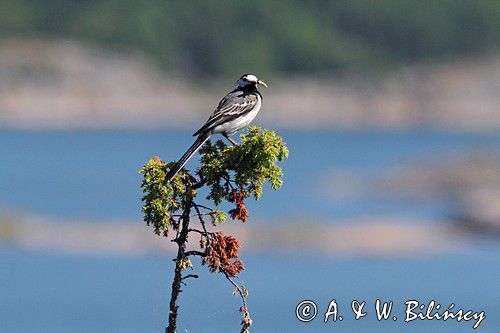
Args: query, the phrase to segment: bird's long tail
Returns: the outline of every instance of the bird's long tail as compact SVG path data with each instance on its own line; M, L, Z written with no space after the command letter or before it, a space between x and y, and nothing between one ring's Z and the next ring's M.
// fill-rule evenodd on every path
M176 175L179 171L188 161L198 150L211 136L212 135L210 132L206 132L199 135L195 142L192 145L184 154L169 172L167 176L167 180L169 180Z

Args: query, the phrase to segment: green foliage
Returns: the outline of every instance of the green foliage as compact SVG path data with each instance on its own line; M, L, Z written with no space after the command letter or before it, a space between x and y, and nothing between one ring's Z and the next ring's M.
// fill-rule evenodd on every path
M239 192L244 192L247 196L252 195L257 199L261 196L263 183L269 182L274 190L279 189L282 184L282 170L276 163L288 157L288 150L280 137L276 135L273 131L252 127L247 134L241 134L241 144L237 146L227 146L221 139L214 144L210 143L205 144L200 151L201 157L201 167L199 172L206 181L210 189L209 199L212 199L215 205L219 205L223 198L231 202L232 190L236 187Z
M144 221L149 225L153 225L155 234L160 235L162 234L166 236L173 220L172 216L177 210L185 208L186 198L186 189L181 179L187 175L183 172L169 182L166 181L166 172L167 168L172 166L172 164L165 164L159 157L155 156L145 164L139 172L143 174L143 179L141 185L142 190L145 194L142 199L144 203L142 210L144 214Z
M144 50L166 68L201 77L209 75L226 75L231 78L243 69L269 77L271 72L321 72L341 69L349 71L369 69L376 65L390 67L409 60L424 60L444 57L477 54L498 48L500 37L500 0L355 0L313 1L300 0L280 1L257 0L249 1L228 1L100 0L1 0L0 5L0 32L2 36L18 33L45 34L83 39L124 48L127 52L130 48Z
M166 163L156 156L146 163L139 172L143 174L141 188L145 194L142 199L144 218L147 225L153 225L156 235L167 234L174 220L173 215L190 208L192 200L197 194L195 189L204 186L209 186L209 193L208 198L217 206L224 200L235 204L236 208L230 211L231 216L245 221L248 214L243 202L245 198L252 196L257 200L262 194L262 187L268 181L275 190L281 187L283 173L277 163L288 157L288 151L281 137L277 136L273 131L253 127L249 129L247 134L241 134L241 144L234 146L229 146L220 140L213 144L209 141L200 149L201 159L201 165L196 175L189 174L184 168L171 179L167 181L166 176L173 163ZM213 225L219 224L227 220L227 214L219 210L212 210L209 214Z
M216 226L226 221L227 219L227 214L220 210L214 210L210 212L211 221L213 226Z

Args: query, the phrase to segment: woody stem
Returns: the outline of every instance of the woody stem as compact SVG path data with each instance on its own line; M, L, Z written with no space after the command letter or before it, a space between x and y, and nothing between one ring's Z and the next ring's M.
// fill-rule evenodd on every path
M178 252L175 261L176 262L174 274L174 279L172 285L172 289L169 310L169 324L165 331L167 333L175 333L176 331L177 318L179 305L177 304L179 293L181 292L182 274L183 269L182 264L183 259L186 257L186 245L188 237L191 207L192 197L183 212L181 217L182 223L181 229L179 234L175 241L178 245Z

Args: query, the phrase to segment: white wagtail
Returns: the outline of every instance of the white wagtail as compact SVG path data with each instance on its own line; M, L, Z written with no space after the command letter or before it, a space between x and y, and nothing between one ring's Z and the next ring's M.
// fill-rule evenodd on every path
M167 176L167 180L171 179L187 162L206 141L214 134L220 133L233 144L237 143L228 136L231 135L248 126L258 113L262 103L262 96L256 86L261 85L267 87L266 83L258 79L254 74L243 74L237 82L235 89L227 94L219 103L217 107L203 126L192 135L198 136L196 140L193 144L172 168Z

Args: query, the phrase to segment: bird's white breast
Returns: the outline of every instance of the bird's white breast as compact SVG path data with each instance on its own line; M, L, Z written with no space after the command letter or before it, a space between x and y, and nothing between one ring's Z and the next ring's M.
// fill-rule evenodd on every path
M231 135L248 126L249 126L260 110L262 101L259 95L258 100L253 110L231 121L222 124L214 128L213 133L226 133Z

